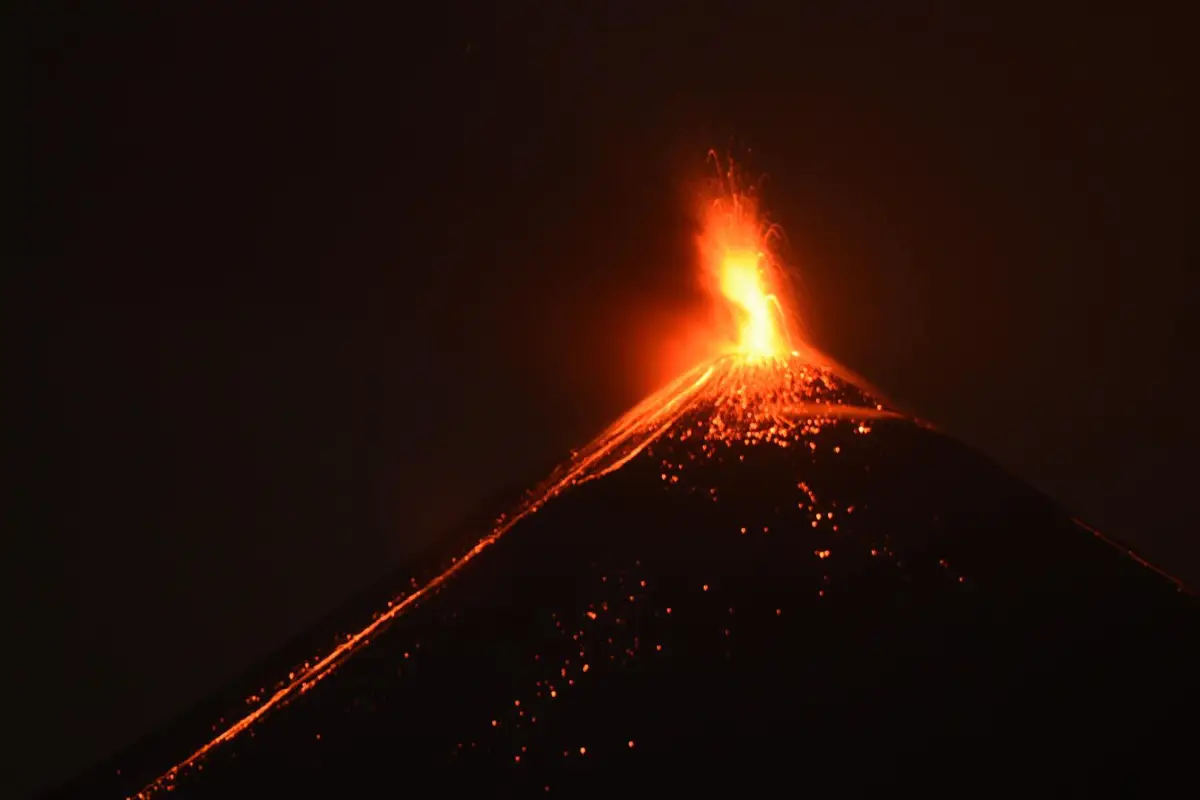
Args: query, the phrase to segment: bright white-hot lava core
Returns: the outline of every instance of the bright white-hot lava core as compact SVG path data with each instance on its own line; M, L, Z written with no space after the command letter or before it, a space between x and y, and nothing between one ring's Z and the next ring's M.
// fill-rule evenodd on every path
M770 246L777 230L762 219L756 194L741 190L731 161L703 206L699 243L703 279L721 313L722 330L713 332L719 344L716 355L689 369L635 406L554 470L519 506L500 518L473 547L454 557L441 571L422 581L413 578L412 589L396 597L358 629L341 636L328 650L299 665L273 687L263 687L246 700L247 708L218 727L210 740L137 794L142 799L170 790L183 773L199 765L209 753L242 734L268 714L315 687L357 651L367 646L389 623L447 584L455 575L522 520L571 487L609 475L645 452L661 437L696 438L706 459L729 447L769 445L800 450L817 447L813 437L826 425L848 423L856 435L870 433L868 421L896 415L861 389L861 383L795 337L779 297L787 280Z

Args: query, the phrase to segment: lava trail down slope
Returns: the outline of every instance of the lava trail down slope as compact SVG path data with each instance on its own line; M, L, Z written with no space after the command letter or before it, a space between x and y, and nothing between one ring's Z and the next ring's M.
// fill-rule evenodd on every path
M64 795L226 797L266 791L278 796L439 789L483 791L490 795L624 793L830 785L845 792L881 787L976 791L1004 783L1040 791L1141 790L1180 779L1195 742L1200 609L1193 594L1072 519L1043 497L968 449L898 413L833 367L796 353L781 359L725 355L697 367L639 405L564 463L492 528L406 577L382 609L355 609L361 622L275 684L242 687L63 789Z

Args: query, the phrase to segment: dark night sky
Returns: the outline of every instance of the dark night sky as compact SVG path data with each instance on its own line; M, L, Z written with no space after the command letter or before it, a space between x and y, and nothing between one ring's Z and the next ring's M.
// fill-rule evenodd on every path
M1200 581L1194 460L1200 429L1191 409L1196 321L1194 50L1185 21L1140 4L1132 17L1071 10L966 14L949 3L864 14L838 3L690 4L501 4L505 11L455 3L403 13L252 16L164 4L139 10L35 11L10 27L19 137L10 151L20 211L16 279L18 381L19 496L28 507L8 534L9 649L9 727L22 730L3 788L21 792L66 776L142 735L332 609L497 488L526 479L684 365L674 340L699 304L684 189L703 173L706 148L744 142L805 282L800 307L814 341L912 411L986 452L1083 517L1194 584Z

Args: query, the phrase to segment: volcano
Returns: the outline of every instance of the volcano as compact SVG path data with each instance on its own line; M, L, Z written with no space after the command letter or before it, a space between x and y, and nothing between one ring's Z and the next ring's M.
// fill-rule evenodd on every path
M227 692L68 788L63 795L188 797L358 795L433 790L511 796L831 788L844 794L880 788L978 792L999 787L1039 792L1142 791L1176 786L1195 747L1200 604L1184 587L1077 521L1044 497L956 441L894 410L837 368L805 352L770 358L726 354L703 363L636 407L564 463L492 526L443 541L444 552L405 572ZM288 660L306 647L321 654L299 664Z
M1178 583L1072 518L1050 501L977 454L894 408L874 388L797 338L783 302L788 278L771 246L777 229L765 222L728 161L702 205L697 239L721 347L622 416L494 518L442 538L437 551L346 609L202 707L64 790L64 796L370 796L432 790L508 796L798 790L827 786L842 794L885 788L977 793L998 786L1043 792L1173 789L1190 760L1200 699L1200 603Z

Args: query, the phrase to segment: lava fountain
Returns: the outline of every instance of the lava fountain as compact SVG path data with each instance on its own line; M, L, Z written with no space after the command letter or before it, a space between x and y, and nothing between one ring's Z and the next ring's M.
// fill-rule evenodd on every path
M710 157L717 166L717 178L702 201L701 230L697 238L705 284L713 298L725 306L724 320L732 319L731 330L723 331L722 350L752 361L786 358L793 353L793 335L789 329L789 319L779 299L785 280L782 266L774 255L774 245L780 230L761 216L757 193L744 189L734 162L730 158L722 169L718 155L710 151Z

